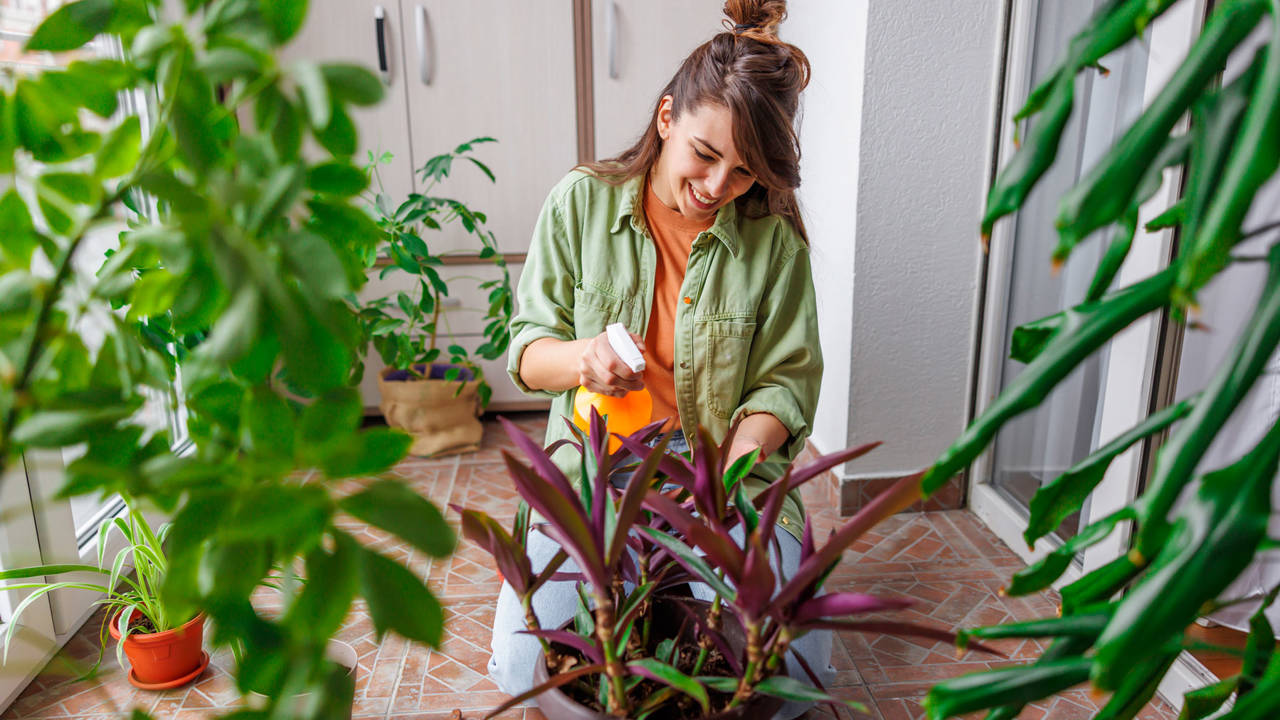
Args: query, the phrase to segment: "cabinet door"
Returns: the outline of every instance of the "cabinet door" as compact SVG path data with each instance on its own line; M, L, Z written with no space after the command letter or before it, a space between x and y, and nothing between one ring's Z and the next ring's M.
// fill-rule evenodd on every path
M390 164L378 166L384 191L398 204L412 191L412 159L409 147L408 121L405 108L405 86L407 79L403 38L410 35L401 32L398 0L312 0L304 27L280 53L285 64L292 60L353 62L379 73L378 15L383 17L383 54L387 71L381 74L386 84L384 100L376 106L351 108L352 119L358 129L357 164L363 164L370 150L377 156L389 151L393 157Z
M550 187L576 164L576 112L572 0L403 0L401 7L411 74L408 91L412 144L415 166L472 138L490 136L499 142L478 146L475 153L497 175L495 184L469 164L455 165L452 175L429 193L456 198L488 216L488 224L503 252L526 252L534 223ZM436 251L479 252L479 245L459 229L440 233ZM420 177L416 178L418 192L427 191Z
M722 3L704 0L593 0L591 13L592 35L595 154L598 159L613 157L631 145L643 132L661 92L689 52L722 30Z

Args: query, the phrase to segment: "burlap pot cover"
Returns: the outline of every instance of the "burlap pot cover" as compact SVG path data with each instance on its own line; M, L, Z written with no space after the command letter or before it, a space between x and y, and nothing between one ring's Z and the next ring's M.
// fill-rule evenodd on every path
M476 451L480 446L484 427L479 419L481 408L477 391L480 381L466 381L459 393L459 382L434 379L387 380L386 376L395 369L385 367L379 375L378 384L381 397L380 408L388 425L405 431L414 438L408 453L420 456L438 456Z

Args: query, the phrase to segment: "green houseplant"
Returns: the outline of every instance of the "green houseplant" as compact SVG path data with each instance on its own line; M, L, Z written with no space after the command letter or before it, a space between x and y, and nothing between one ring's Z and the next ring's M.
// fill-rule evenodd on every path
M133 668L129 674L130 682L144 688L170 687L193 681L209 660L202 651L203 613L176 615L167 609L160 595L169 563L162 544L169 526L163 525L156 531L133 502L126 498L126 514L100 526L98 540L98 565L67 564L43 565L0 571L0 580L24 580L20 583L4 585L6 591L32 590L15 608L4 638L6 656L21 614L36 600L51 592L62 589L81 589L103 594L95 603L108 609L99 635L100 649L98 661L87 672L92 672L101 661L108 634L117 640L117 660L122 668L126 654ZM105 550L113 529L123 537L124 545L115 555L109 566L105 564ZM102 579L98 582L87 580L46 581L41 578L65 573L94 573Z
M1220 1L1185 60L1135 122L1060 201L1054 259L1059 263L1097 229L1116 228L1083 304L1014 330L1013 357L1027 365L1020 375L928 470L921 483L931 493L973 460L1010 418L1040 403L1061 380L1120 330L1148 314L1166 312L1182 322L1194 308L1198 291L1226 267L1237 262L1267 262L1269 270L1265 288L1247 324L1206 388L1187 401L1161 409L1040 489L1032 500L1025 540L1034 544L1080 508L1113 459L1130 447L1179 423L1160 447L1146 488L1132 504L1087 527L1039 562L1015 574L1005 591L1014 596L1044 589L1064 574L1074 555L1127 523L1133 528L1129 552L1062 587L1061 617L970 630L965 637L1037 637L1051 642L1036 663L963 677L934 686L924 703L933 719L987 709L989 718L1015 718L1027 703L1085 682L1109 697L1096 718L1131 718L1143 708L1187 642L1186 630L1197 618L1235 600L1222 594L1261 551L1277 546L1267 533L1272 487L1280 457L1280 423L1273 426L1250 452L1228 466L1199 475L1195 469L1280 343L1280 243L1273 242L1265 257L1246 257L1234 251L1240 242L1274 231L1274 226L1244 227L1245 216L1263 183L1275 174L1280 153L1280 3L1273 0ZM1017 210L1053 160L1072 108L1075 75L1093 70L1107 53L1138 39L1145 27L1177 0L1111 0L1101 4L1049 77L1033 90L1017 119L1032 118L1022 146L994 181L981 231L987 236L998 219ZM1275 652L1275 631L1263 612L1278 593L1272 589L1254 616L1240 674L1186 694L1182 718L1204 718L1235 702L1221 717L1233 720L1280 717L1280 655ZM1186 179L1183 199L1147 226L1178 228L1178 252L1167 269L1126 287L1112 288L1133 239L1140 205L1158 190L1165 167L1180 167ZM1222 86L1215 83L1228 58L1265 19L1270 23L1265 44L1244 73ZM1191 130L1177 133L1178 122L1190 112Z
M542 640L545 661L535 668L536 687L495 709L489 717L534 696L550 718L770 718L784 700L843 704L866 711L861 705L830 697L802 656L792 652L792 642L813 630L853 630L954 641L954 633L877 614L911 605L910 599L849 592L821 594L821 587L847 547L879 521L919 499L919 476L902 479L841 525L823 545L815 542L813 525L806 520L797 571L780 583L768 557L785 497L830 468L869 452L877 443L824 456L805 466L794 466L766 491L749 499L742 483L755 461L755 452L728 465L725 460L732 436L718 447L704 430L689 457L667 452L660 421L620 439L620 448L611 452L604 420L593 409L589 434L580 435L581 483L572 483L550 458L558 447L544 449L508 422L505 427L524 458L503 451L511 479L526 502L511 532L482 512L459 507L464 535L490 553L525 607L528 632ZM542 628L532 610L532 595L570 559L576 564L581 602L577 618L564 628ZM536 574L525 551L530 532L544 532L564 548ZM783 660L795 656L814 684L807 685L785 675ZM691 582L706 583L715 599L704 603L681 591ZM545 517L545 523L532 524L529 508ZM614 486L628 473L624 490Z
M381 263L378 279L407 275L417 280L415 288L354 302L363 331L386 366L378 377L382 412L389 425L403 429L415 438L409 452L420 456L477 449L483 430L478 415L488 405L492 392L475 357L490 360L501 357L510 343L509 326L513 307L510 274L493 233L486 228L486 215L459 201L433 194L438 183L448 177L456 160L465 160L494 182L493 172L473 154L474 146L495 140L480 136L427 161L418 171L426 187L395 206L383 189L377 165L390 159L389 153L377 158L370 152L369 166L376 192L367 194L384 240L366 251L363 257L367 270L372 271ZM452 282L474 282L487 293L482 344L472 350L463 345L449 326L449 314L442 311ZM474 277L442 277L446 256L460 252L433 252L424 235L457 227L476 240L479 260L492 262L499 272L497 279L484 280Z
M420 643L439 643L443 612L421 577L338 527L340 511L388 531L433 557L450 553L455 538L436 507L394 476L338 486L335 479L377 476L403 457L410 438L390 428L360 428L361 400L349 381L361 332L344 300L365 281L361 253L381 240L381 231L356 200L369 178L351 159L358 143L349 108L379 102L382 83L366 68L340 63L277 63L275 51L301 27L308 3L298 0L188 0L177 4L146 0L82 0L61 6L40 25L26 48L52 52L74 51L102 32L120 36L124 58L84 60L36 75L0 78L0 447L0 472L28 449L80 446L84 452L67 466L63 494L119 493L171 515L159 604L175 618L204 613L213 623L212 644L244 649L234 669L239 690L263 690L268 706L247 716L267 717L292 696L311 690L310 717L341 717L353 694L350 674L324 659L325 646L358 596L364 598L379 636L391 630ZM323 581L292 586L281 613L268 616L253 605L250 595L279 566ZM145 425L138 415L148 388L185 414L185 434ZM136 117L113 118L122 92L147 93L154 98L145 124ZM105 234L115 246L105 262L89 248ZM314 161L300 151L308 136L323 150ZM102 341L88 342L81 327L94 322ZM91 129L82 119L89 113L101 118Z

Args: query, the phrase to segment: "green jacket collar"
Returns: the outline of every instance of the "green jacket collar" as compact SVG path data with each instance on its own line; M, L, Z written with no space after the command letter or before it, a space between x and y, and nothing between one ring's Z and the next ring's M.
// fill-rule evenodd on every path
M638 233L647 234L642 213L636 207L642 207L640 195L643 189L644 175L639 175L624 181L618 208L611 227L611 233L617 233L622 227L624 222L629 219L631 227ZM736 202L731 202L722 207L717 213L716 219L708 231L723 243L732 256L737 258L740 250L740 240L737 228L737 215Z

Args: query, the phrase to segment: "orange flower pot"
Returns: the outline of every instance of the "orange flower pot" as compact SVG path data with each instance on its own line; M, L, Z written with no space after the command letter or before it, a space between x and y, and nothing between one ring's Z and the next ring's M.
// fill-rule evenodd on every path
M122 640L118 628L119 612L111 620L109 630L112 637L121 642L131 665L129 680L135 686L145 689L161 689L180 686L195 679L208 663L208 656L202 649L204 614L200 614L180 627L164 632L144 634L132 634ZM132 618L140 614L135 610Z

